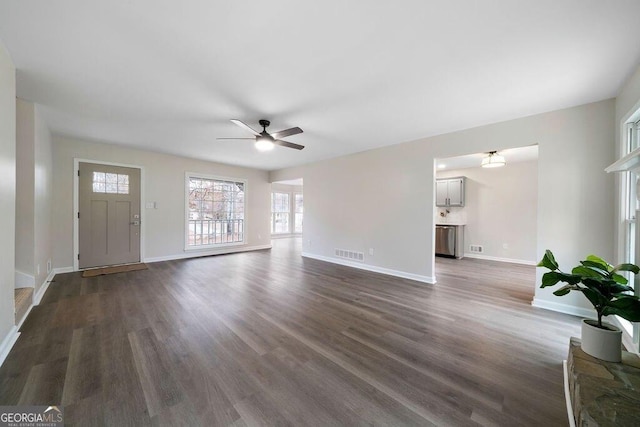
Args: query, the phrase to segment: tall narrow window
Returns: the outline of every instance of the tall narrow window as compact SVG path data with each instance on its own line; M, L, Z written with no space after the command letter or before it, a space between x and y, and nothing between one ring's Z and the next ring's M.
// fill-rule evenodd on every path
M290 197L289 193L273 192L271 200L272 202L272 219L271 217L272 227L271 232L274 234L290 233Z
M640 207L638 203L636 186L637 188L638 174L631 172L626 172L625 183L626 188L624 204L626 205L624 211L626 212L625 219L625 262L636 263L636 242L637 212ZM624 155L640 147L640 121L627 124L627 137L625 151ZM618 317L617 319L630 335L634 336L634 340L638 334L634 331L634 327L632 323ZM629 273L631 284L633 279L633 274Z
M303 194L297 193L294 195L295 211L294 223L295 225L295 233L302 233L303 229Z
M210 247L227 244L244 243L245 182L203 176L187 175L186 184L187 198L186 244L187 248L195 248Z

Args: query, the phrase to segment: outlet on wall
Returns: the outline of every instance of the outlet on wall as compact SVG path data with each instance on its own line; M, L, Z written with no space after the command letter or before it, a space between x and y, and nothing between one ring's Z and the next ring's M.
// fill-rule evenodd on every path
M39 276L40 274L40 265L39 263L36 267L36 276Z
M52 267L52 262L50 258L47 262L47 274L51 273Z
M503 249L508 250L509 248L509 247L508 243L503 243Z
M374 248L369 248L369 254L370 256L374 256Z

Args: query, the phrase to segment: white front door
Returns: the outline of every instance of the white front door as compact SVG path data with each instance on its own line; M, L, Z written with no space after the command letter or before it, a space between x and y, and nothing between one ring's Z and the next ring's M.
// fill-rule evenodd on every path
M79 268L85 268L140 262L140 169L81 162L79 166Z

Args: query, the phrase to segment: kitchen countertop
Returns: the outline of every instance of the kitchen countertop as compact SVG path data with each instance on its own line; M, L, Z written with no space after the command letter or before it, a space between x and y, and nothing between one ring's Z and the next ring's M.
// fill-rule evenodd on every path
M467 223L455 222L436 222L435 226L436 225L453 226L465 226L466 224Z

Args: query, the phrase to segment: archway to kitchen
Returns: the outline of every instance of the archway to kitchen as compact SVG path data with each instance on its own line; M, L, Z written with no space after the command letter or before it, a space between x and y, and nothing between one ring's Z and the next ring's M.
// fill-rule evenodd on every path
M470 291L481 285L485 287L498 286L503 282L516 282L520 284L510 290L515 297L525 299L529 304L535 293L535 268L537 253L538 150L537 144L524 147L508 149L493 153L478 153L435 160L436 176L436 199L433 208L435 231L435 277L467 281Z

